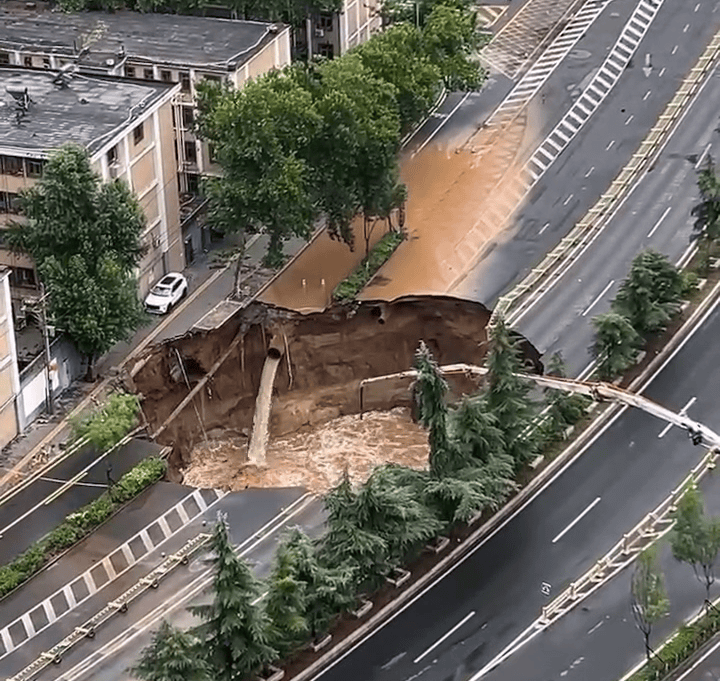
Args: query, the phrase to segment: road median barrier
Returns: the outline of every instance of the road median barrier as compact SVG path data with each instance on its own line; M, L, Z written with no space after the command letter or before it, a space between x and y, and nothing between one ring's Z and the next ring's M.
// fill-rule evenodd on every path
M682 116L699 91L720 52L720 31L709 43L696 63L684 79L675 94L630 160L615 178L608 189L569 233L529 274L508 293L499 298L491 316L490 327L502 316L512 324L531 306L536 299L554 285L585 249L603 229L646 171L651 170L658 156L674 131Z

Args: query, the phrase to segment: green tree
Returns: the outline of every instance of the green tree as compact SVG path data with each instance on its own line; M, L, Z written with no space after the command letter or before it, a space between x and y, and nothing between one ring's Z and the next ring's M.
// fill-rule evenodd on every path
M202 652L214 678L218 681L237 681L260 671L277 657L277 652L270 644L270 622L264 610L254 602L259 594L258 584L246 563L236 555L231 542L225 518L219 517L214 529L211 542L214 572L212 589L213 603L191 607L190 611L202 619L203 623L196 628L194 633L199 639Z
M524 371L517 339L512 336L503 319L499 319L490 333L491 344L486 363L488 370L488 386L486 396L487 409L495 416L497 426L503 434L505 445L505 451L515 462L517 468L531 458L536 448L535 436L530 425L536 417L536 406L530 396L531 387L528 382L517 374Z
M591 401L587 396L547 387L544 391L547 410L545 429L550 440L554 440L567 428L575 424L584 416ZM565 366L561 353L557 352L551 356L546 372L549 376L566 377Z
M439 70L446 87L450 90L473 90L479 88L485 78L485 74L476 55L481 43L481 37L476 27L477 13L466 8L438 2L433 8L422 31L424 49L430 60Z
M382 33L378 34L354 50L360 57L364 65L376 76L393 85L400 119L401 130L406 131L415 123L419 122L429 111L440 89L442 77L441 69L432 62L424 47L422 32L412 25L402 23L390 27Z
M298 528L293 528L285 540L284 545L286 553L288 571L303 589L303 617L312 636L316 637L325 631L333 616L346 611L355 603L354 580L354 568L338 563L325 563L321 561L316 547L303 531Z
M644 335L662 330L677 311L685 288L685 281L680 271L670 262L666 256L649 249L635 257L628 275L621 285L617 295L612 304L613 311L623 314L630 322L639 335Z
M632 576L631 587L631 606L636 625L643 635L647 660L650 661L653 651L650 645L650 639L653 626L668 613L669 605L664 584L663 576L658 563L656 545L651 545L638 556Z
M223 169L223 177L206 179L205 190L210 202L209 220L214 227L224 233L266 231L270 238L265 262L274 268L283 262L283 242L293 235L306 239L311 234L316 213L314 202L311 168L306 160L308 143L316 136L322 121L316 110L312 95L303 84L295 68L281 72L275 71L249 82L241 89L220 88L207 83L198 88L198 129L200 134L213 148L214 157Z
M712 158L708 156L706 163L699 172L697 182L700 198L699 202L693 207L691 214L695 217L694 230L708 252L711 245L716 243L720 235L720 180Z
M53 154L45 166L42 178L32 187L21 193L21 209L28 222L13 225L6 239L14 250L29 254L34 260L50 298L50 315L56 325L69 336L87 360L88 378L92 378L95 359L119 340L127 340L143 321L144 315L133 273L142 253L140 236L146 222L139 204L123 182L103 183L91 168L87 152L77 145L67 144Z
M677 560L687 563L692 567L696 577L705 587L705 603L710 604L710 589L715 580L714 570L720 548L720 518L707 518L704 513L702 496L695 486L685 492L678 505L674 515L675 523L671 537L671 546L673 555Z
M137 663L129 672L143 681L210 681L211 677L205 661L198 653L197 641L189 634L173 627L164 620L153 636L152 643L143 650Z
M342 58L322 63L316 68L320 86L317 90L316 107L322 122L320 131L311 142L308 152L314 175L314 184L318 193L317 204L325 215L330 233L338 236L348 243L352 243L351 221L362 209L375 205L376 197L382 189L394 194L400 190L397 156L400 134L399 120L395 102L393 86L377 77L365 67L359 55L351 53Z
M597 372L601 379L609 380L617 376L634 363L637 357L640 338L630 322L626 317L616 312L610 312L594 316L592 322L595 332L595 339L591 350L597 361Z

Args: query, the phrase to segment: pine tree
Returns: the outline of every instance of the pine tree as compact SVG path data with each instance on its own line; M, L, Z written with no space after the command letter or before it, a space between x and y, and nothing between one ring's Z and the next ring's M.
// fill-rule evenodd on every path
M269 643L269 619L261 607L254 603L259 594L258 584L246 563L234 552L225 518L219 516L213 532L211 543L214 556L213 600L211 604L191 607L191 612L205 621L194 630L201 643L201 649L216 681L242 681L246 677L261 670L278 656Z
M685 288L685 281L680 271L664 255L654 251L648 250L637 255L633 260L629 274L623 282L612 304L613 311L625 316L638 334L644 335L662 330L677 311Z
M712 158L708 155L707 160L703 168L699 171L697 183L700 196L700 202L692 208L692 214L695 218L694 229L698 237L701 241L708 255L710 247L720 238L720 177L717 172Z
M567 428L575 424L584 416L591 400L583 395L550 388L544 390L546 404L548 408L546 419L544 423L544 429L550 441L554 440ZM564 362L562 356L559 352L551 355L546 374L562 378L566 376Z
M207 665L202 657L198 656L197 641L189 634L173 627L164 620L153 636L151 644L143 650L137 663L129 672L143 681L210 681Z
M488 378L488 389L486 395L487 408L494 415L498 427L503 434L506 453L511 456L517 468L530 459L535 451L536 444L533 440L533 430L531 426L536 414L536 407L530 397L531 388L527 381L515 374L523 371L520 351L517 342L501 317L490 333L491 348L487 358Z
M498 426L496 417L488 408L486 400L482 397L464 397L456 408L450 411L449 418L450 436L463 462L468 465L488 462L494 457L505 452L505 444L503 432Z
M601 379L608 380L616 377L633 364L638 354L639 336L627 318L615 312L609 312L593 317L592 322L595 332L595 339L591 350L597 361L597 371Z

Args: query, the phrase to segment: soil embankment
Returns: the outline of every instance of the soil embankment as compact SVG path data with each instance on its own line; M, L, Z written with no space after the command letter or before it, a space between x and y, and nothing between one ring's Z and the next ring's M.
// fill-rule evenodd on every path
M217 331L170 340L150 350L133 376L133 386L143 397L143 409L151 433L160 427L188 395L185 374L191 387L196 386L235 340L237 345L220 367L160 435L157 441L174 447L171 463L176 476L191 463L193 449L204 440L243 442L250 435L257 394L268 348L281 342L284 350L274 382L269 451L278 437L360 411L359 383L363 379L410 369L420 340L425 340L440 364L463 362L481 364L486 351L485 328L490 314L481 304L445 297L410 297L388 304L363 303L354 308L334 307L322 313L305 315L256 303L243 310ZM411 404L406 384L398 384L397 390L386 384L363 392L364 410L386 410ZM459 377L451 384L456 394L473 391L477 386L468 378ZM529 343L523 343L524 355L539 366L539 355ZM228 472L227 485L237 472L237 468ZM241 463L241 454L233 455L234 466Z

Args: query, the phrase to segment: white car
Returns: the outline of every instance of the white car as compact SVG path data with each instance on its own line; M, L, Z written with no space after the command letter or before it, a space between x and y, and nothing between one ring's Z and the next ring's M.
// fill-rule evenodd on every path
M165 314L187 294L188 288L188 284L186 279L181 273L171 272L164 276L150 291L145 300L145 307L148 312L159 314Z

